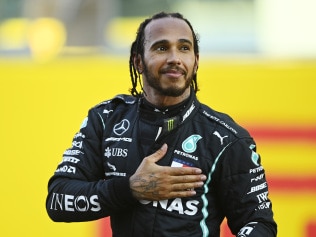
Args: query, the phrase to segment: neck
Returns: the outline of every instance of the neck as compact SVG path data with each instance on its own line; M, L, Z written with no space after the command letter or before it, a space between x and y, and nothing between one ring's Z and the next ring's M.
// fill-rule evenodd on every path
M147 88L150 90L145 90L144 96L147 101L159 108L162 108L175 105L180 103L187 99L190 95L190 87L186 89L184 93L179 96L175 97L171 96L160 95L162 94L158 93L151 88Z

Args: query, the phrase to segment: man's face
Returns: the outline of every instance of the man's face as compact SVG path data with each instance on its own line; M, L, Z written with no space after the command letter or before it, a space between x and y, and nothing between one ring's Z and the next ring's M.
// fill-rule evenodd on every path
M144 89L146 93L150 91L162 96L166 96L177 97L182 95L187 89L188 91L193 76L196 72L198 64L198 55L194 54L193 36L190 28L185 21L175 18L164 18L151 21L145 28L144 53L143 60L140 60L140 66L143 73L143 77Z

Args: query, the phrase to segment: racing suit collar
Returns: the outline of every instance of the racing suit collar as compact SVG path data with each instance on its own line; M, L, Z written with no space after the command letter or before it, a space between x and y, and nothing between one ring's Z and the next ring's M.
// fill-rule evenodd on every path
M140 115L140 119L147 122L151 124L155 124L159 126L163 126L167 121L171 119L175 121L177 126L182 123L188 118L192 115L196 113L193 112L196 111L200 104L197 99L193 88L191 88L191 92L189 98L188 98L179 104L169 107L167 111L166 110L162 111L158 111L157 108L150 103L143 97L140 98L139 109Z
M152 113L153 112L155 117L162 115L161 117L166 118L175 116L180 115L182 115L184 110L185 111L191 105L192 101L196 99L195 93L193 88L191 86L191 91L189 97L183 101L175 105L167 107L160 108L150 103L145 97L141 97L140 105L140 109L144 112ZM184 116L179 116L182 117Z

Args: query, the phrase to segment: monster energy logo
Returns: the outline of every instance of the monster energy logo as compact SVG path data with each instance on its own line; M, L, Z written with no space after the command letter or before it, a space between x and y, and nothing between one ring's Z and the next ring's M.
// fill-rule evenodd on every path
M174 119L171 119L167 121L167 127L168 131L170 131L174 129Z
M173 130L178 126L179 118L176 116L171 118L165 119L164 118L163 131L165 132L169 132Z

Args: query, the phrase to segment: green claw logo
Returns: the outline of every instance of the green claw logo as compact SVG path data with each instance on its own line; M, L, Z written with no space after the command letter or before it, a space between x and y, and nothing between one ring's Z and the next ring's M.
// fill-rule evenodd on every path
M259 162L259 157L258 153L256 153L253 149L257 146L253 144L252 143L249 147L252 151L251 158L253 163L257 166L259 166L258 160Z
M195 134L193 135L192 135L185 140L183 141L182 146L183 151L188 152L186 153L191 153L195 151L197 147L197 145L196 145L198 141L202 138L200 135Z

